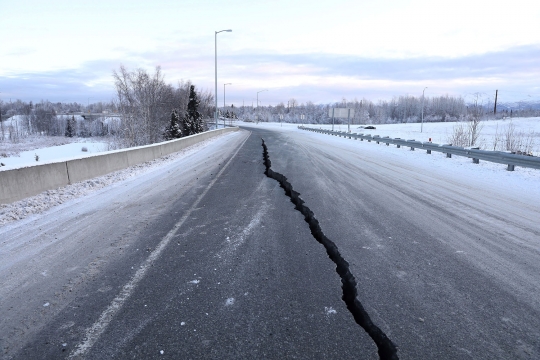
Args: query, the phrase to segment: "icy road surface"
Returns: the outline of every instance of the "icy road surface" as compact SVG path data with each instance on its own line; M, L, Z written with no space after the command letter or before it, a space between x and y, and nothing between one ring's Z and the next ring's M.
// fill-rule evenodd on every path
M307 358L378 358L382 350L357 322L341 298L343 277L335 271L341 260L331 259L300 213L277 181L265 175L262 142L264 138L273 171L284 176L313 214L324 236L336 246L329 253L339 253L354 279L358 302L367 316L396 349L399 359L439 358L452 359L534 359L540 357L540 223L540 192L538 171L519 169L508 173L502 165L486 164L475 165L464 159L445 157L302 131L289 126L251 125L247 131L229 134L186 156L138 177L122 181L29 218L9 223L0 229L0 342L3 358Z

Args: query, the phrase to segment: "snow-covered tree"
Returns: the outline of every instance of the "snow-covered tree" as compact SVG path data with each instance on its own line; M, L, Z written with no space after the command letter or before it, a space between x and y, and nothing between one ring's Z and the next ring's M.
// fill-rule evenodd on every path
M190 89L188 107L182 122L182 128L184 136L186 136L202 132L204 131L204 127L202 119L202 115L199 113L198 109L200 101L195 90L195 86L191 84Z
M76 135L76 121L74 117L73 115L71 119L68 118L66 122L66 126L65 135L67 137L72 137Z
M170 123L166 128L164 135L165 140L170 140L182 137L182 130L180 126L180 119L178 113L176 109L174 109L171 114L171 119Z

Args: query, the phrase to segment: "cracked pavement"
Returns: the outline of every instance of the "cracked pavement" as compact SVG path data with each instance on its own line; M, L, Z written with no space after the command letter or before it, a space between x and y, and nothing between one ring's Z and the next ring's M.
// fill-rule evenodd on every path
M454 178L441 178L392 159L392 151L350 141L328 144L318 140L318 134L296 131L263 130L254 125L230 137L218 152L202 149L193 159L140 178L123 193L121 185L90 196L53 211L50 218L27 220L0 233L19 245L0 255L12 257L1 270L0 335L2 359L51 358L136 358L237 359L241 358L360 359L392 358L391 344L396 346L399 359L532 359L540 357L540 280L538 203L492 192L488 186ZM367 317L384 337L378 338L361 326L354 305L364 310ZM98 321L122 291L128 294L111 316ZM78 352L93 326L100 328L99 336L84 351ZM270 170L285 177L291 188L287 197L287 185L264 175ZM263 160L262 137L272 164ZM343 302L343 287L356 285ZM130 283L144 266L144 274L135 282Z

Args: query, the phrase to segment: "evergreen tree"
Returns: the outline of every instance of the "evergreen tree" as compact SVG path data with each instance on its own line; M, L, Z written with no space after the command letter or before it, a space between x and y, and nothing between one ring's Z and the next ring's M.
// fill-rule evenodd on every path
M75 136L75 126L76 122L74 118L74 116L73 115L71 119L68 118L66 124L65 136L67 137L71 137Z
M182 132L179 115L176 109L174 109L171 114L171 119L170 124L166 127L165 131L164 136L166 140L170 140L182 137Z
M203 123L202 116L198 111L198 107L200 103L200 101L195 90L195 86L191 85L187 112L183 119L183 123L184 135L190 135L202 132L204 131L204 127Z
M234 110L234 104L231 104L230 120L231 119L238 119L238 118L235 111Z
M191 130L192 126L191 125L191 120L189 117L187 111L184 116L181 120L181 124L180 125L183 136L187 136L192 135Z

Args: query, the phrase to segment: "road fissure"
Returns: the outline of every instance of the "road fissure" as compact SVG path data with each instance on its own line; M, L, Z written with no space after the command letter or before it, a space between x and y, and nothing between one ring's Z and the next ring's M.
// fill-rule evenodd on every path
M293 189L291 184L284 175L272 170L267 146L262 138L263 158L265 166L265 175L277 181L295 206L295 209L301 213L308 224L313 237L324 246L330 259L336 264L336 271L341 278L343 294L342 299L353 316L357 324L363 328L375 343L378 349L379 358L383 360L394 360L398 359L397 348L393 343L381 329L375 325L361 303L358 299L357 283L355 278L349 268L349 264L341 255L338 248L335 243L326 237L313 213L301 198L299 193Z

